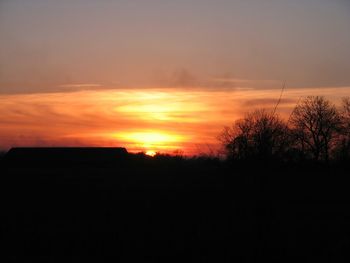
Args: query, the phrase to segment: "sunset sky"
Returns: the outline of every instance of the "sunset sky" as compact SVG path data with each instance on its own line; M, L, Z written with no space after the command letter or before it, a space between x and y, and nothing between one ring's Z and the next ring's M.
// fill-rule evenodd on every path
M271 108L278 99L281 87L286 81L286 88L279 110L280 116L287 116L300 97L311 95L325 95L337 104L342 96L350 96L350 2L346 0L241 0L133 0L100 1L84 0L0 0L0 148L5 150L14 146L126 146L129 151L150 151L171 152L181 150L190 155L209 151L218 147L217 135L225 125L229 125L247 111L259 107Z

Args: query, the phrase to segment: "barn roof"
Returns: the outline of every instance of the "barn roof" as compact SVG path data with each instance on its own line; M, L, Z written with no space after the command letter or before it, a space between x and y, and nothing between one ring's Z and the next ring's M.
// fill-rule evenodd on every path
M112 162L127 156L128 154L127 149L120 147L19 147L19 148L11 148L5 156L5 161L13 163L37 163L39 162L43 164L53 162L69 163L73 163L80 162L78 163Z

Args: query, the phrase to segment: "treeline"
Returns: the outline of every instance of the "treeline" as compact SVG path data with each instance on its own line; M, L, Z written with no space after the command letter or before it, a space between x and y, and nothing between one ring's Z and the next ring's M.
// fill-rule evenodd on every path
M243 118L238 120L230 127L225 127L219 136L219 140L223 143L225 154L228 160L247 160L295 162L311 161L314 162L348 162L350 159L350 97L343 98L341 106L337 107L324 97L318 96L310 96L301 100L295 107L287 120L282 119L275 111L269 111L265 109L255 110L246 114Z

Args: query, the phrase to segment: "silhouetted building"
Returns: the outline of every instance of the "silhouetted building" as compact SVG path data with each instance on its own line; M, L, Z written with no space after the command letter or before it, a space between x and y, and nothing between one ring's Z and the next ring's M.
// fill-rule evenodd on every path
M21 148L13 148L8 151L4 158L5 162L9 164L22 165L37 165L39 164L44 166L48 164L101 164L117 162L126 158L128 154L127 149L120 147L40 147L36 148L26 147Z

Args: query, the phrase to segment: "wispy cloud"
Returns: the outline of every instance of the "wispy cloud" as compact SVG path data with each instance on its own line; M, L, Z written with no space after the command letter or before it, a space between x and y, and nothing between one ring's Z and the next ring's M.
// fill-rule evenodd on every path
M253 79L237 78L228 76L225 76L221 77L213 77L208 81L214 85L216 85L224 87L247 87L252 88L267 87L271 88L279 86L282 82L277 80L261 79Z
M250 107L253 105L256 107L272 107L277 103L278 99L278 97L274 97L276 98L262 98L245 100L242 104L242 106L249 107ZM298 101L294 97L293 99L289 98L285 98L280 101L280 104L293 104Z
M248 89L244 90L226 89L201 89L175 88L161 89L147 89L83 90L70 93L66 92L33 94L9 95L0 95L0 149L8 148L16 145L29 146L53 146L81 145L126 146L129 150L142 151L147 141L151 150L182 149L188 154L193 153L198 153L197 145L214 145L218 143L216 138L223 126L229 125L248 111L261 107L269 109L275 105L280 95L280 89ZM277 112L283 117L288 117L297 100L302 96L315 95L315 89L286 89ZM342 88L325 88L317 91L317 95L323 95L335 101L340 101L340 98L349 94L349 87ZM170 141L161 146L151 141L159 135L165 140L170 136L176 136L177 142ZM130 139L124 140L122 134L137 134Z
M222 78L218 77L220 78L214 78L210 80L214 82L218 82L222 83L220 82L236 83L250 83L253 81L248 79L232 78L228 78L220 77Z
M95 88L102 87L104 86L100 84L90 83L77 83L79 84L74 83L76 84L66 84L58 85L59 88L78 88L76 89L85 88Z

